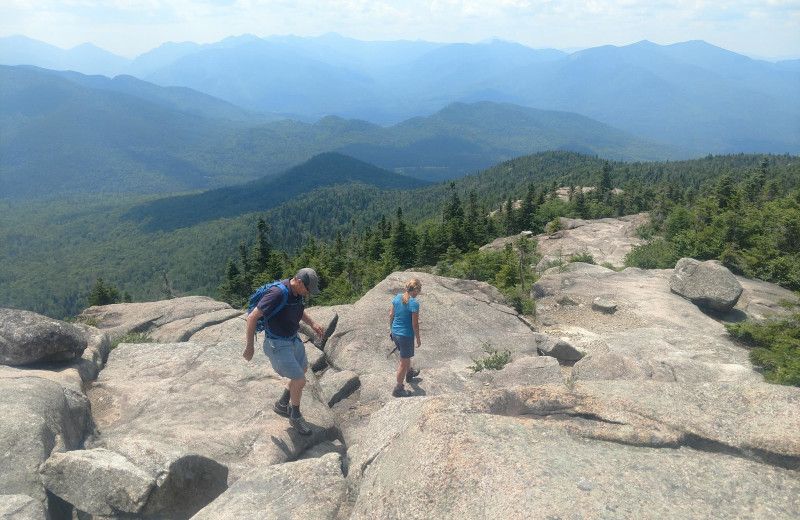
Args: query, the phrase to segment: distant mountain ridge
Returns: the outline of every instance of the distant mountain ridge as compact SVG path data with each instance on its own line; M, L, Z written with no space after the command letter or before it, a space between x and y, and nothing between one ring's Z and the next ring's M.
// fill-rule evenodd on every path
M129 59L121 57L88 43L82 44L71 49L65 50L55 46L19 35L0 38L0 64L9 65L31 65L54 70L74 70L88 75L97 74L112 76L125 73L126 68L131 64Z
M32 68L0 66L0 108L1 132L0 196L13 199L100 192L127 193L170 193L212 189L276 175L323 152L339 152L388 170L432 181L457 178L511 158L545 150L572 150L616 160L661 160L690 157L687 151L642 139L578 115L493 103L453 104L432 116L415 118L388 128L364 121L329 116L311 124L286 119L270 122L271 117L249 111L187 88L161 87L127 76L109 78Z
M518 44L498 40L476 44L456 44L400 41L366 42L329 34L314 38L288 36L261 38L250 35L228 38L214 44L166 44L130 61L121 71L117 61L107 66L108 75L126 73L163 86L184 86L220 98L240 107L310 122L329 115L393 125L412 117L429 115L454 102L504 102L540 109L577 113L631 133L693 150L694 155L737 153L800 153L800 69L793 61L773 63L749 58L698 40L663 46L644 41L622 47L602 46L569 54L552 49L536 50ZM50 69L56 62L83 72L96 73L100 59L85 60L90 48L62 51L18 38L0 40L0 63L22 63L23 58Z
M146 221L145 230L149 232L160 231L171 231L178 228L189 227L202 223L276 208L298 197L323 187L342 185L363 184L375 187L381 190L408 190L427 186L431 183L393 173L344 155L329 152L321 154L302 164L294 167L279 175L250 182L242 185L222 188L201 193L163 198L135 207L124 216L128 219Z

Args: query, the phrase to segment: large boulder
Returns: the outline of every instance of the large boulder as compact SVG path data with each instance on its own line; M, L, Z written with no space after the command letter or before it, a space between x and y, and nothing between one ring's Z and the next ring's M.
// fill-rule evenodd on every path
M81 359L76 362L75 366L80 372L82 380L86 383L94 380L105 365L110 349L110 338L106 333L94 327L78 324L77 326L82 329L87 342L87 347L82 354Z
M533 325L508 306L503 296L491 285L481 282L442 277L420 272L397 272L389 275L352 306L338 308L338 326L325 345L329 364L338 370L349 370L359 375L361 386L359 399L362 404L375 400L382 402L390 400L398 363L389 334L388 318L392 299L404 290L405 284L411 277L421 279L423 289L418 299L420 303L420 329L422 345L415 350L413 366L423 371L413 386L416 395L434 395L483 388L487 380L480 377L474 377L470 367L475 365L475 359L484 359L488 350L509 351L513 360L538 355Z
M71 324L27 311L10 309L0 309L0 364L11 365L20 365L39 362L68 361L80 358L87 346L87 341L82 329Z
M153 337L163 337L165 342L184 341L204 326L223 322L242 313L233 309L226 303L202 296L190 296L168 300L151 302L114 304L90 307L78 316L78 320L95 326L107 332L112 339L119 339L130 333L147 333Z
M339 511L346 498L347 486L341 467L341 455L334 453L329 453L318 458L309 459L256 469L236 482L224 493L212 503L192 517L192 520L222 520L251 518L265 520L337 519Z
M46 494L37 472L40 465L54 452L73 450L79 447L85 435L92 428L89 401L82 392L67 388L55 381L32 375L22 369L14 374L5 371L0 379L0 416L2 420L0 431L0 492L7 494L17 494L30 496L40 503L46 503Z
M27 495L12 495L0 494L0 518L7 520L41 520L46 518L46 511L43 503Z
M0 365L0 415L3 419L0 437L0 493L6 493L10 504L6 518L44 518L36 512L50 508L47 493L37 473L38 468L51 454L78 448L93 427L89 400L83 391L86 383L95 377L105 361L109 344L107 335L91 327L74 326L30 313L24 313L33 325L31 333L19 328L13 335L19 338L47 337L60 339L55 341L45 340L45 344L78 345L76 350L65 350L53 358L45 355L35 363L16 366ZM37 347L22 350L29 352L36 351ZM30 501L21 501L22 496L30 497Z
M202 330L212 326L226 322L231 319L244 315L242 311L230 308L225 308L218 310L214 310L193 316L179 319L166 323L155 328L149 333L149 337L152 341L166 343L176 343L190 340L192 336Z
M111 515L117 512L128 513L137 513L141 511L155 483L155 479L120 455L103 449L79 450L66 453L54 453L40 468L43 483L49 491L72 504L79 510L95 515Z
M97 516L110 516L122 514L137 515L146 518L188 518L210 502L227 488L227 468L207 458L149 442L144 449L134 450L128 455L133 459L105 449L80 450L54 454L41 467L42 480L47 489L80 511Z
M726 268L716 261L701 262L690 258L683 258L676 264L674 272L670 278L670 288L672 292L690 300L700 307L722 312L728 312L735 306L744 289L734 275Z

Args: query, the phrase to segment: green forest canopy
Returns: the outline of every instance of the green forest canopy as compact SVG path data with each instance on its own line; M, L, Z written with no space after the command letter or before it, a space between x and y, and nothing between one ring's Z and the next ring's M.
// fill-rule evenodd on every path
M711 156L690 161L633 163L611 162L571 152L544 152L504 162L477 174L448 183L413 189L385 190L359 182L309 190L274 209L167 230L147 231L146 223L122 218L130 210L153 197L110 195L21 204L3 203L0 229L2 242L0 279L2 306L26 309L59 318L77 314L86 307L97 277L138 301L164 298L162 287L168 279L177 294L203 294L218 298L231 260L240 262L241 243L252 249L259 216L269 225L271 250L282 255L282 265L290 266L299 258L308 258L309 243L321 251L335 248L339 239L345 252L339 259L363 260L364 266L348 268L355 298L379 275L365 259L383 259L383 270L410 264L435 266L445 258L467 254L493 238L526 229L539 233L557 216L596 218L649 211L653 217L652 236L665 236L671 246L658 260L669 263L676 254L721 259L738 272L795 288L796 241L794 221L800 167L796 156L752 155ZM397 224L398 207L414 245L415 260L384 255L389 246L378 242L389 240ZM564 201L554 196L557 187L599 186L598 190ZM653 260L646 249L638 251L644 262ZM523 201L520 208L508 207L512 201ZM363 280L351 273L370 272ZM372 248L366 256L362 250L369 243ZM501 208L492 219L487 214Z

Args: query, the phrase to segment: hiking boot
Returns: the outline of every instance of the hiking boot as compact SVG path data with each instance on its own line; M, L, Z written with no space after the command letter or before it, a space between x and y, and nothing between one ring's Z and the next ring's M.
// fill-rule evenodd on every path
M419 375L420 371L412 367L407 371L406 378L406 382L410 383L411 382L413 378L417 377Z
M395 387L392 393L393 397L409 397L413 394L407 390L403 387Z
M304 436L308 436L312 434L311 428L306 421L302 415L295 418L289 417L289 421L291 425L300 435Z
M289 411L289 407L290 406L281 404L280 401L276 401L273 407L273 411L278 414L283 416L288 417L290 416Z

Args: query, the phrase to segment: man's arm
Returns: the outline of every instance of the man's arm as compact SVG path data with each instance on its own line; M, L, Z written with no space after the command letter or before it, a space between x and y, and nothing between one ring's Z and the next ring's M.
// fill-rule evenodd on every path
M304 310L301 320L312 328L315 332L321 339L324 335L325 331L319 325L315 323L308 313Z
M258 321L263 315L261 311L256 307L252 311L247 317L246 326L246 345L242 355L245 360L249 361L253 358L254 352L254 340Z

